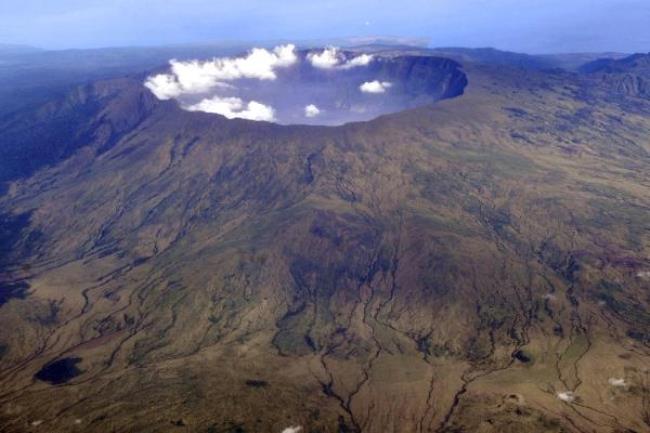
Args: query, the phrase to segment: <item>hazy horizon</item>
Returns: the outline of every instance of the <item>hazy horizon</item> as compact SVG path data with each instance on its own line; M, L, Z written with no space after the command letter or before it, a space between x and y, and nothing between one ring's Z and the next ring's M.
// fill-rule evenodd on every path
M27 0L20 2L10 2L0 6L0 44L21 44L46 49L76 49L236 43L248 44L263 41L307 41L370 37L416 39L427 40L430 47L458 47L477 48L492 47L502 50L537 54L617 51L622 52L646 52L650 50L650 33L646 27L650 16L650 3L640 0L559 0L518 2L514 0L497 0L488 3L484 0L436 1L413 0L398 3L383 0L346 2L334 0L318 4L307 4L293 0L278 3L253 0L224 4L201 0L177 1L148 0L128 2L124 0L98 1L63 0L53 4L40 0Z
M41 46L0 41L0 48L16 48L28 50L35 50L34 52L80 51L146 49L166 48L201 47L220 46L229 48L241 46L242 51L255 47L271 47L285 43L294 43L301 49L330 46L344 48L349 47L362 46L364 43L356 43L351 37L348 45L341 39L297 40L284 39L272 40L205 40L201 41L158 44L111 45L92 47L63 47L49 48ZM427 43L425 44L412 42L400 44L406 46L420 47L435 50L451 49L492 50L537 56L552 55L608 54L607 53L627 55L650 52L650 48L645 50L627 51L618 50L560 51L534 52L508 49L497 46L442 45L438 46ZM390 37L379 36L375 38L386 41L386 45L391 44Z

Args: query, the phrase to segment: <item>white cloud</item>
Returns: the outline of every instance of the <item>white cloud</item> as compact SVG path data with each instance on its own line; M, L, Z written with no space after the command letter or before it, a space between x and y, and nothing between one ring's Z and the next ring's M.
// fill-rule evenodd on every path
M353 58L341 66L341 68L346 69L355 68L353 67L367 66L373 59L373 55L363 54Z
M574 402L576 397L573 391L565 391L563 392L559 392L557 393L557 397L561 400L565 402L570 403Z
M291 427L286 428L281 432L284 433L297 433L301 431L303 427L299 426L293 426Z
M627 387L627 383L626 383L624 378L609 378L608 382L611 386L618 387Z
M321 112L321 111L316 105L312 104L306 106L304 110L305 114L306 117L311 118L318 116Z
M158 99L165 100L180 98L186 95L206 93L220 89L231 89L235 87L227 82L245 78L263 80L273 80L277 78L276 69L291 66L298 61L294 44L282 45L271 50L256 48L252 49L246 56L233 58L217 58L207 61L184 61L170 60L171 70L169 74L160 74L148 77L144 84ZM252 120L274 121L275 117L274 108L256 101L251 101L247 103L236 97L226 97L214 95L195 104L182 107L191 111L201 111L223 115L228 118L240 118Z
M265 105L256 101L250 101L246 105L242 99L235 97L223 97L216 96L204 99L196 104L183 107L190 111L199 111L223 115L229 119L238 118L259 121L275 121L275 111L271 106Z
M328 69L336 67L342 61L341 56L337 48L333 47L328 47L319 54L317 53L309 53L307 57L310 62L314 67L324 69Z
M381 82L376 80L369 82L365 82L359 87L362 92L376 94L383 93L393 85L389 82Z
M156 97L161 100L168 100L180 96L183 92L181 86L173 75L165 74L160 74L146 78L145 87L149 88Z
M373 55L363 54L348 60L345 57L336 47L329 47L318 53L311 52L306 57L313 67L323 69L349 69L362 66L367 66L373 59Z
M196 60L183 62L175 60L170 60L171 74L161 74L146 78L145 85L161 100L176 98L184 94L194 94L207 92L214 88L228 86L223 82L246 78L265 80L276 80L276 69L290 66L297 61L297 57L294 45L289 44L269 50L257 48L252 49L246 56L235 58L216 58L209 61L200 61Z

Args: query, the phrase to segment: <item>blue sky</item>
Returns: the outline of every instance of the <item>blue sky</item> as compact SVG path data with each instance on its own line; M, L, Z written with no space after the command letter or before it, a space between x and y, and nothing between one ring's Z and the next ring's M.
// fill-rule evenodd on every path
M21 43L47 48L80 48L222 41L275 40L301 40L364 36L426 37L432 46L494 47L522 52L650 51L650 0L324 0L36 0L0 0L0 43Z

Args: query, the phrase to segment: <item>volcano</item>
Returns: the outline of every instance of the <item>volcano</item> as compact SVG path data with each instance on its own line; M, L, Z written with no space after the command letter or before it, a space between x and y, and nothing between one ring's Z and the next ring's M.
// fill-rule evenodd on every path
M167 66L126 77L94 81L37 107L24 108L1 119L0 198L0 427L4 432L45 431L340 432L641 432L650 429L648 365L650 354L650 101L640 87L621 86L631 75L648 79L637 60L579 72L447 59L431 53L395 49L356 69L318 69L307 62L309 51L268 81L247 78L218 88L161 98L145 85L150 76L170 74ZM276 122L245 120L189 108L217 92L218 96L273 105ZM376 81L385 92L363 93L359 86ZM312 103L323 116L304 116ZM338 67L359 56L345 53ZM364 113L351 109L367 103Z

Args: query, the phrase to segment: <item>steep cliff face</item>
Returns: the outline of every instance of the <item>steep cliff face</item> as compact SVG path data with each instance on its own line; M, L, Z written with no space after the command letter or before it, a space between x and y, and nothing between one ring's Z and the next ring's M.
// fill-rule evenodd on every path
M369 76L378 76L381 80L395 82L400 85L404 86L405 92L413 96L427 95L434 100L447 99L462 95L467 84L467 78L459 63L445 58L426 56L400 56L385 62L378 62L371 66Z
M649 305L650 107L647 99L631 96L626 103L604 99L590 78L572 74L525 71L497 66L467 68L469 87L453 61L414 59L375 71L431 87L439 95L463 96L364 122L337 127L276 125L184 111L173 101L158 102L135 80L103 81L72 95L69 103L54 104L51 113L87 115L75 127L87 140L44 124L44 137L71 145L66 154L11 183L0 200L0 240L5 244L0 290L10 295L0 307L0 426L7 432L22 432L41 424L50 431L163 430L270 432L298 425L308 432L597 431L647 430ZM626 386L611 385L610 379L623 380Z

